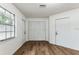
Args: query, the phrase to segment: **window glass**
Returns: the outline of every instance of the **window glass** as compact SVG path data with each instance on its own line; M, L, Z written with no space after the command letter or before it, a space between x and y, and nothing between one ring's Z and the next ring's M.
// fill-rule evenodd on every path
M11 15L11 19L14 19L14 15L12 13Z
M14 32L11 32L11 37L15 36L14 35Z
M7 32L7 36L5 37L10 38L11 36L11 32Z
M0 25L0 33L5 31L5 26L4 25Z
M6 10L4 10L4 9L0 7L0 40L5 40L16 36L15 35L14 33L16 32L14 30L16 29L13 27L15 27L14 23L15 25L14 20L14 14L11 13Z
M6 30L4 31L11 31L11 26L6 25Z
M12 25L14 25L14 20L12 20Z
M14 27L11 26L11 31L14 31Z
M9 18L11 18L11 13L10 13L6 11L5 16Z

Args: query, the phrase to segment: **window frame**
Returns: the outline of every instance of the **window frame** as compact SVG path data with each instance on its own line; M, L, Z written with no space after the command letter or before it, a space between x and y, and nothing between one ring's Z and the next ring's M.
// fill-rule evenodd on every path
M4 41L8 40L13 39L15 38L15 14L14 14L3 7L1 5L0 8L1 8L6 12L10 12L8 13L12 14L14 19L10 19L14 22L14 25L6 24L0 24L1 25L5 26L5 30L6 30L6 27L9 26L10 26L11 29L12 25L14 29L13 30L13 31L5 31L0 32L1 33L5 33L5 39L0 40L0 41ZM10 36L11 37L7 38L7 33L5 32L9 32L11 35L11 32L13 32L14 34L14 36L12 38L10 34ZM4 13L4 12L3 11L3 13Z

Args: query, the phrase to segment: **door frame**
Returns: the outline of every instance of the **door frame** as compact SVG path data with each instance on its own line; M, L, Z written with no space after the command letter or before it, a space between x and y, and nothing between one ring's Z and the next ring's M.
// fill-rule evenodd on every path
M57 33L56 28L57 24L56 26L56 20L58 19L55 19L55 45L56 45Z

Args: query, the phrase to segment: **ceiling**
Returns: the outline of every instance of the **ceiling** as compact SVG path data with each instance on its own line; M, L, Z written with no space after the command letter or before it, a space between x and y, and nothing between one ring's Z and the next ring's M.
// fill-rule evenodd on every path
M42 17L48 17L48 16L56 14L62 12L70 10L75 8L79 8L79 3L14 3L15 6L27 17L39 18ZM46 5L46 7L43 7L45 8L38 6L40 5Z

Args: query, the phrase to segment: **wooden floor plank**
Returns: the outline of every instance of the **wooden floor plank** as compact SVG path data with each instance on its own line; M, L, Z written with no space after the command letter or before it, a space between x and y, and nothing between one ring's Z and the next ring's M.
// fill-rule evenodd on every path
M29 41L25 43L21 46L23 47L21 47L16 51L14 55L79 55L79 51L74 50L69 48L67 48L60 46L52 44L48 43L50 42L44 41Z

